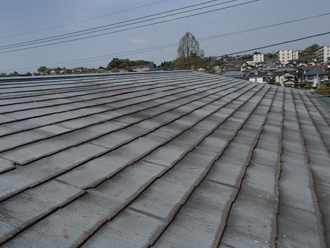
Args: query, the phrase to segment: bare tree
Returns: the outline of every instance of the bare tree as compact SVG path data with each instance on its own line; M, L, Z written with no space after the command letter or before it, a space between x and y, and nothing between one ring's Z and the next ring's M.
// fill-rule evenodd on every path
M179 46L177 52L177 63L182 65L177 66L181 69L190 69L194 67L197 69L199 68L196 68L200 63L191 63L191 62L200 60L204 58L204 51L199 47L199 43L191 32L187 32L186 33L180 40Z

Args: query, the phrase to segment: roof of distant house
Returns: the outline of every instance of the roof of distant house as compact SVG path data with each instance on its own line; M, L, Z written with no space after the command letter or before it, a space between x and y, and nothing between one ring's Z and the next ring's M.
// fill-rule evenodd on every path
M275 71L274 72L274 73L287 72L295 72L299 70L297 68L289 67L283 67L281 68L280 68Z
M321 69L317 67L315 67L307 71L304 75L308 76L309 75L318 75L316 74L323 75L328 75L328 73Z
M326 247L326 242L330 243L330 153L330 110L309 92L192 71L128 73L0 79L0 244L4 247L257 247Z
M305 70L310 70L316 67L322 69L327 69L327 65L316 65L312 66L306 66L302 67L304 71Z
M235 76L246 75L246 73L239 71L231 71L227 73L226 76Z

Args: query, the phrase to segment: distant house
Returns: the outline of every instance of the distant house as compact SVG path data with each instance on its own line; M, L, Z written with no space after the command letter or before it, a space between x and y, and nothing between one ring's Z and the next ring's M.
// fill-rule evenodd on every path
M312 68L314 69L308 70L309 71L304 74L305 81L306 81L314 88L316 88L319 81L321 83L329 79L328 77L328 73L321 69L317 67Z
M278 73L274 76L276 85L277 84L280 84L281 86L286 87L290 85L294 85L298 83L298 74L296 72L292 72L284 71L285 72Z
M272 63L265 63L267 64L263 64L260 68L261 69L264 71L268 71L266 72L270 71L272 72L277 70L278 68L276 64Z
M274 64L279 68L283 67L282 63L278 60L277 60L273 62L275 63Z
M230 72L237 71L238 71L236 67L234 67L236 66L232 64L229 64L225 65L222 71L222 75L225 75Z
M31 76L39 76L40 74L41 73L35 72L31 72Z
M251 72L247 75L247 79L252 82L263 83L267 83L269 82L269 78L267 73L265 72L259 71L261 70L256 70Z
M152 62L147 62L145 63L137 64L133 66L130 67L134 70L133 71L139 72L148 71L149 71L153 69L154 67L154 63Z
M241 68L246 66L249 65L249 62L245 62L247 61L244 62L241 64Z
M310 70L316 67L320 69L325 70L327 69L327 65L313 65L315 66L311 65L308 65L301 68L305 71L303 72L306 73Z
M291 60L287 62L289 63L285 64L285 67L293 67L297 68L302 66L306 66L306 62L305 64L304 60L298 59L293 59L295 60Z
M241 66L241 71L246 72L253 70L254 70L258 69L253 65L246 64L248 65Z
M52 69L49 74L52 75L57 75L58 74L57 70L53 69Z
M299 69L298 68L288 67L281 67L283 68L279 68L275 71L274 72L274 76L277 76L275 75L283 72L294 72L298 73Z
M247 77L246 73L239 71L230 71L232 72L228 72L225 76L227 77L231 77L241 79L246 79L246 75Z
M82 67L78 67L76 68L75 68L71 71L78 73L76 72L81 72L79 73L87 71L89 69Z

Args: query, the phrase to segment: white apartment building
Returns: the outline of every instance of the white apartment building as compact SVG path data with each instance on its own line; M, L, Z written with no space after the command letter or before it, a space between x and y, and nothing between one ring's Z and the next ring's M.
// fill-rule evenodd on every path
M320 48L315 54L318 62L322 61L322 62L326 64L328 60L328 57L330 61L330 46L324 46Z
M279 59L283 65L287 64L290 60L299 59L299 52L297 51L292 50L294 49L287 49L285 50L279 50Z
M253 57L253 62L264 62L264 54L254 54Z

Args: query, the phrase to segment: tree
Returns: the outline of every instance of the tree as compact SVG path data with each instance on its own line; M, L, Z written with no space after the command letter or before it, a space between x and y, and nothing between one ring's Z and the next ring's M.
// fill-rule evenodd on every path
M198 61L203 59L204 57L204 51L199 47L199 43L193 35L192 33L188 32L186 32L186 33L180 40L179 46L177 50L177 62L179 63L178 68L181 69L189 69L194 68L195 70L199 69L198 67L202 66L203 63L191 63L194 61Z
M38 68L37 71L40 72L47 72L47 70L48 68L44 66L42 66Z
M0 73L0 77L6 77L8 75L5 73Z
M307 53L309 55L314 55L314 53L321 47L317 44L314 44L308 47L304 50L306 54Z
M131 67L127 66L125 69L126 72L133 72L133 69Z
M17 77L19 75L17 71L14 72L9 74L8 77Z
M120 72L118 68L115 68L111 69L111 72L114 73Z

